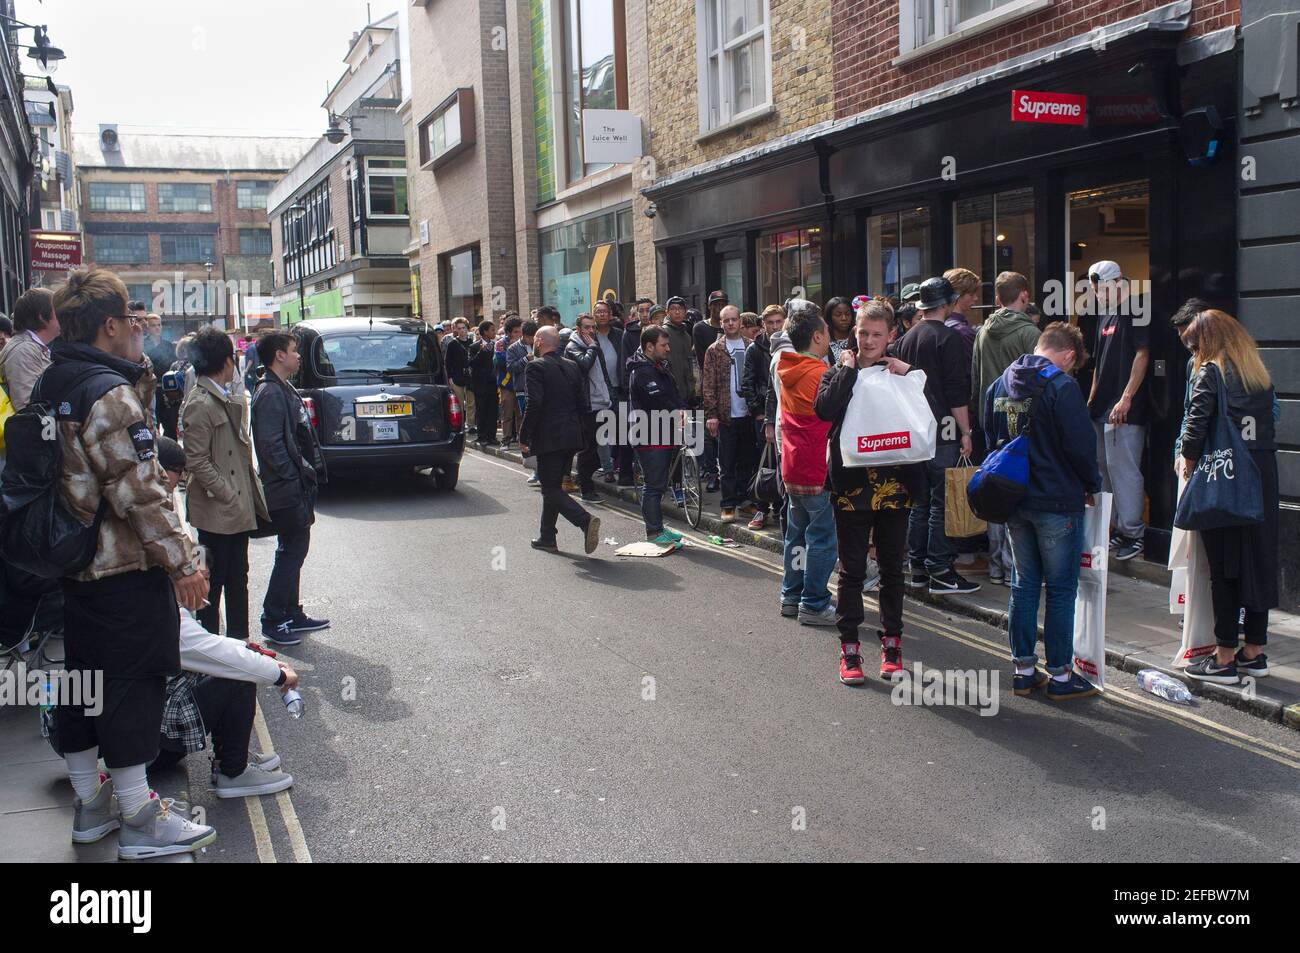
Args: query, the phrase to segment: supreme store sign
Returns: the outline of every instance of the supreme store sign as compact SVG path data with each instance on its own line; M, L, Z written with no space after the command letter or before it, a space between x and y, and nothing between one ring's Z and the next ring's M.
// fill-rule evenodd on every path
M1039 91L1013 90L1011 116L1012 122L1027 122L1084 126L1087 119L1087 97L1082 95Z

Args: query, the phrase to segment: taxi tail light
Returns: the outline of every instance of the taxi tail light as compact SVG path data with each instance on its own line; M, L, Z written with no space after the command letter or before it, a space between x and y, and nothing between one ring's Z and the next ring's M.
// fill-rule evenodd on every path
M303 402L308 414L311 425L315 429L319 429L319 424L315 400L310 397L304 397Z
M454 393L448 391L447 398L447 416L450 429L455 430L460 430L464 422L464 409L460 401Z

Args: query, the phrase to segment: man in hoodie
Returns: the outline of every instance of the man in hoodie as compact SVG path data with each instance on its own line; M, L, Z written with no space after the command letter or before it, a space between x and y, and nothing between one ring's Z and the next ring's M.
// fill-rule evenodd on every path
M903 667L901 643L908 514L912 498L924 490L925 477L923 464L873 467L845 467L839 445L840 434L860 369L883 365L892 373L906 375L913 368L885 354L893 332L893 310L886 301L871 300L858 310L855 328L856 350L842 350L838 364L821 377L815 407L818 417L833 423L829 434L830 464L828 483L831 492L841 568L837 596L837 625L840 631L841 651L839 677L843 684L856 685L865 682L858 631L865 617L862 596L868 573L868 549L874 542L879 566L879 609L881 628L877 633L881 646L880 677L889 681Z
M675 295L667 301L667 321L664 327L669 336L670 348L668 356L668 364L679 394L692 406L699 406L699 396L693 342L690 328L686 322L687 306L684 298Z
M1030 297L1028 279L1020 273L1007 271L999 274L995 281L995 293L1000 307L986 318L976 334L971 364L972 386L972 404L975 409L977 427L983 429L987 424L983 418L985 397L989 388L1015 360L1032 353L1038 342L1040 330L1026 312ZM1011 553L1005 527L1001 524L989 524L989 580L994 585L1009 584L1011 568Z
M1028 433L1029 482L1026 495L1006 525L1010 536L1015 572L1009 605L1009 630L1014 666L1014 694L1025 696L1046 685L1048 699L1059 701L1096 695L1098 690L1072 670L1074 618L1084 521L1084 507L1102 487L1095 437L1083 395L1070 373L1082 364L1086 351L1079 328L1057 321L1043 331L1032 354L1017 359L987 391L982 414L990 447ZM1045 584L1047 590L1044 632L1047 676L1036 670L1039 594Z
M826 484L827 474L827 442L831 423L818 417L814 406L830 347L830 333L817 305L804 299L793 299L786 305L790 351L781 351L775 360L780 389L781 476L786 487L788 512L783 551L783 574L780 612L784 617L797 617L802 625L835 627L836 614L827 585L837 554L834 514Z
M673 415L679 415L684 423L687 405L678 392L668 364L671 344L665 329L650 325L641 332L641 349L632 358L629 391L631 410L628 426L635 427L629 438L641 463L644 482L641 504L647 539L659 546L680 547L682 535L664 527L661 500L667 489L676 448L667 438L664 428Z

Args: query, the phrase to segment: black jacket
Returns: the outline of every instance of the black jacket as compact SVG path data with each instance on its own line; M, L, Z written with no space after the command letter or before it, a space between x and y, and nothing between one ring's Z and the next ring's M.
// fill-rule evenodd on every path
M495 391L497 386L493 363L494 345L485 343L480 338L468 346L468 364L470 372L471 389L476 393Z
M530 363L526 378L526 405L518 440L535 454L559 451L575 451L583 448L584 442L582 421L590 409L586 375L576 363L565 359L557 349Z
M453 335L446 338L444 355L448 378L449 382L460 387L466 387L470 385L470 345L468 341L462 341Z
M1229 416L1241 433L1248 450L1276 450L1273 412L1273 387L1263 391L1247 392L1236 374L1229 367L1225 374ZM1212 363L1203 364L1192 385L1190 401L1183 425L1181 440L1181 452L1186 459L1197 460L1203 454L1205 444L1218 412L1219 367ZM1253 418L1253 427L1245 426L1246 418Z
M869 471L874 469L881 480L894 476L904 486L911 500L921 499L926 485L924 464L907 464L877 467L845 467L840 450L840 437L846 411L851 399L858 372L858 368L836 365L825 372L820 382L814 404L814 411L820 419L833 421L829 434L829 465L827 473L827 488L839 493L870 486Z
M766 332L761 332L746 350L739 395L747 402L750 413L756 416L765 415L768 391L770 387L770 366L771 360L770 347Z
M619 384L622 395L626 396L630 394L630 375L634 358L640 351L640 339L642 328L639 319L633 319L624 328L621 335L619 354Z
M267 507L278 527L290 529L312 525L319 471L324 469L317 439L304 404L294 387L267 370L252 402L252 430Z
M681 396L667 364L655 364L644 356L644 352L638 352L630 361L629 402L631 409L649 412L687 409L687 403Z

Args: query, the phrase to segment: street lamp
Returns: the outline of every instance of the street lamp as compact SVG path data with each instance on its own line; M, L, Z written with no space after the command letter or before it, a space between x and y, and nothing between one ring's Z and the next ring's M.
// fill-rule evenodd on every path
M59 62L66 58L64 51L52 45L49 39L47 26L29 24L0 13L0 19L18 29L32 29L34 33L34 45L28 46L16 44L19 48L28 50L27 56L36 61L42 74L47 76L56 72Z
M305 318L305 305L303 267L304 241L304 226L306 214L306 208L301 203L295 202L286 210L297 215L296 239L298 264L297 271L300 305L300 322Z

